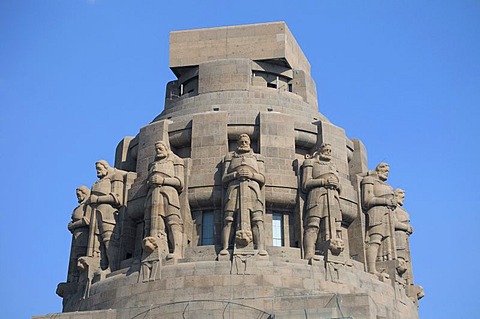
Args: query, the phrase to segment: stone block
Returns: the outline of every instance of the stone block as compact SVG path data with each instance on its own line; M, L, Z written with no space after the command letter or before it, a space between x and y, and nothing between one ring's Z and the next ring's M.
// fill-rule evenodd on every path
M174 69L183 66L198 65L204 62L209 61L226 58L248 58L252 60L283 59L293 68L310 72L310 65L284 21L264 24L248 25L170 32L170 67Z

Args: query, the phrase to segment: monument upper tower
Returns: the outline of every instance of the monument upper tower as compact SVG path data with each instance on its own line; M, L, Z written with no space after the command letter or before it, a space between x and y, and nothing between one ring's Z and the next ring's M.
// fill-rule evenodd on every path
M387 182L390 167L384 162L369 171L365 147L359 140L348 138L343 130L318 112L315 84L310 74L310 64L284 22L171 32L170 37L170 67L177 78L167 84L164 110L134 136L124 138L117 147L113 168L105 161L98 161L95 166L99 180L90 188L78 187L79 202L68 228L73 234L67 282L59 284L57 292L64 300L64 313L57 316L66 319L70 311L81 311L85 318L131 318L146 314L166 318L302 318L306 315L318 318L348 317L363 318L417 318L418 299L424 295L421 287L414 284L408 240L413 230L403 205L405 190L394 190Z

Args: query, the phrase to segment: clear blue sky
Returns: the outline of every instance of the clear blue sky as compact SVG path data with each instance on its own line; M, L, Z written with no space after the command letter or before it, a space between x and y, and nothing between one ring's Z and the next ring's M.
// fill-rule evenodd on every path
M478 290L480 286L479 186L480 42L480 0L441 1L215 1L164 1L50 0L36 1L2 0L0 5L0 160L2 179L0 186L1 310L2 318L20 318L61 311L61 299L54 294L57 283L65 281L71 236L66 226L76 202L74 189L81 184L90 185L95 181L94 161L104 158L112 163L116 145L124 136L134 135L163 110L165 83L175 78L168 67L168 37L170 31L197 28L276 21L286 22L310 61L317 86L320 111L334 123L344 128L349 137L361 139L367 147L370 169L382 160L391 164L390 183L407 191L405 206L410 213L415 231L411 238L415 280L425 288L426 296L420 303L420 318L456 318L479 317Z

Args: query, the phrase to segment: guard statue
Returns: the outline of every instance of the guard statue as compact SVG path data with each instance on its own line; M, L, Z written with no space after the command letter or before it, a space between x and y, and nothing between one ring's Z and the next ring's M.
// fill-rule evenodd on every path
M366 256L367 268L370 273L381 276L376 267L376 261L379 256L379 249L382 244L387 247L386 260L390 260L394 259L395 249L392 236L393 222L393 212L397 206L397 202L392 187L386 183L390 169L388 163L380 163L371 174L363 178L361 182L362 204L367 216L367 230L368 242L366 250Z
M155 142L155 160L149 165L147 183L148 190L145 207L145 213L144 217L145 225L145 237L152 237L146 241L157 241L156 247L169 247L164 242L168 239L172 252L167 254L167 259L178 258L182 258L183 225L183 221L181 217L179 194L183 190L184 184L184 163L182 159L177 156L171 151L166 143L162 141ZM148 245L145 247L152 247L152 245Z
M86 256L87 252L90 218L91 213L90 206L86 205L86 202L90 195L90 191L88 187L82 185L76 189L76 194L78 202L78 206L72 212L71 220L68 224L68 229L72 234L72 240L70 257L68 273L67 282L79 282L79 272L77 266L78 257Z
M413 284L412 280L408 277L411 277L411 266L409 243L408 241L409 237L413 232L413 228L410 224L410 218L408 213L403 207L404 202L405 198L405 191L401 189L395 189L394 193L397 202L397 206L394 212L395 228L395 239L397 260L399 261L399 265L403 265L403 268L399 269L400 274L406 273L407 279L407 284Z
M258 254L266 257L264 227L264 199L261 190L265 183L264 168L264 161L262 156L254 153L250 146L250 137L246 134L240 134L237 144L237 150L226 155L224 159L224 166L222 181L223 185L226 189L224 208L224 226L222 234L222 249L219 255L228 255L229 242L232 231L232 225L236 220L235 231L235 248L237 249L250 247L252 242L254 247L258 250Z
M87 256L90 257L95 256L98 249L100 253L100 265L101 269L108 272L115 270L116 257L117 253L116 248L112 243L113 239L112 236L115 230L120 207L123 205L124 185L124 172L111 167L106 160L101 160L95 163L98 180L92 185L91 194L87 201L90 206L92 211ZM100 243L96 244L97 238Z
M315 247L320 235L320 242L327 243L329 249L335 256L341 253L344 248L341 229L342 215L339 195L341 190L338 173L335 164L331 161L332 157L332 146L324 142L319 148L311 157L305 160L303 164L302 187L307 194L304 239L304 258L309 259L315 256Z

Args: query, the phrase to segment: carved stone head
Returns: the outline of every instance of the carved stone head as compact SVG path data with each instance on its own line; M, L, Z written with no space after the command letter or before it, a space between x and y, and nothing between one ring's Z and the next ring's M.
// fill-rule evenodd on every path
M100 179L106 177L111 169L111 168L107 161L103 160L100 160L95 163L97 173L97 177Z
M238 246L243 247L247 246L253 239L253 235L251 231L247 230L238 230L235 235L235 242L236 242Z
M403 206L405 198L405 191L402 189L398 188L394 190L395 196L398 205Z
M407 270L407 262L402 258L398 258L397 260L397 264L396 269L398 273L400 276L404 274Z
M157 249L158 245L155 237L148 236L150 237L145 237L142 242L142 246L145 252L150 253L151 253Z
M379 163L375 169L375 171L378 177L381 181L386 181L388 178L389 171L390 169L389 164L382 162L380 164Z
M241 134L237 142L237 152L241 153L245 153L250 152L251 148L250 146L251 142L250 137L246 134Z
M418 285L415 286L417 293L417 298L418 300L422 299L425 295L424 288L422 286Z
M81 203L85 201L90 195L90 191L88 187L83 185L76 189L76 194L78 202L79 203Z
M325 143L323 143L318 149L317 153L319 157L320 160L326 161L330 161L332 158L332 148L331 144Z
M87 260L83 257L79 257L77 261L77 267L80 273L84 271L88 268L88 264Z
M342 239L337 238L332 240L331 240L330 244L329 249L333 255L338 255L344 250L345 246L345 245Z
M170 149L169 148L167 144L163 141L159 141L155 143L156 159L163 159L168 157Z

